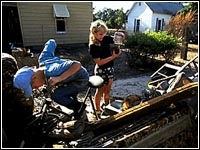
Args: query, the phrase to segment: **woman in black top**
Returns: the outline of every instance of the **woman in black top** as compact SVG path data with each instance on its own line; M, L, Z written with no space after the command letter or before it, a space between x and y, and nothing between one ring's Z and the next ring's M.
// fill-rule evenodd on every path
M111 86L112 86L114 75L114 67L113 69L114 63L114 59L118 57L121 53L120 49L118 47L118 52L112 51L109 45L114 43L114 42L113 38L109 36L106 36L108 29L104 22L100 20L99 20L92 22L90 28L89 47L89 51L96 65L94 71L95 75L97 75L101 76L104 80L104 86L98 89L97 90L95 94L95 101L97 112L97 114L101 114L101 111L100 102L103 95L104 104L107 105L109 104ZM125 37L123 33L119 32L123 37L124 40L124 36Z

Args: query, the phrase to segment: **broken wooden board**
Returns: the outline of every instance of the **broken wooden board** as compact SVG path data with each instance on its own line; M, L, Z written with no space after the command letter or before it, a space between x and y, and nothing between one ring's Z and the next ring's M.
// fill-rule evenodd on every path
M172 91L161 96L156 97L145 102L135 106L121 113L117 114L105 119L98 121L93 124L92 123L88 129L93 131L95 134L96 135L101 134L105 132L107 132L111 130L129 122L132 120L136 119L152 111L168 107L171 104L190 97L197 96L198 94L198 84L197 82L193 82L178 88Z
M153 147L162 143L168 139L185 130L192 127L191 119L189 115L186 115L184 116L178 120L174 122L170 123L163 127L159 130L139 141L131 145L127 145L127 147L132 148L149 148Z

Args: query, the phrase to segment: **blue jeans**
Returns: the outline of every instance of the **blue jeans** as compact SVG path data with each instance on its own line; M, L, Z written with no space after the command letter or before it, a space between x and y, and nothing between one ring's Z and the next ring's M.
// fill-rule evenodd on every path
M72 110L76 111L80 108L81 104L77 99L77 94L81 91L86 87L89 80L89 74L86 69L82 66L81 65L81 69L76 73L64 81L62 86L59 86L52 92L51 97L57 103L65 106ZM74 63L78 62L74 60L68 60L70 59L63 60L55 56L54 51L55 53L56 43L54 39L49 39L45 44L45 46L39 57L39 65L45 65L46 67L45 72L44 70L45 75L47 78L60 75L61 74L65 71L69 69L73 63Z
M67 107L68 108L74 110L72 111L76 111L80 108L81 104L78 100L77 98L77 94L84 89L78 88L73 83L71 84L60 86L54 90L51 94L51 98L56 102L59 104L60 104Z

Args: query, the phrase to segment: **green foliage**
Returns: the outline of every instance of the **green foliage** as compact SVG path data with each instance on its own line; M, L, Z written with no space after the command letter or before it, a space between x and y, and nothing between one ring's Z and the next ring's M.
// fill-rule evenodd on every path
M197 13L198 13L198 2L189 2L187 6L180 10L180 14L181 13L185 15L191 11L193 11Z
M130 51L129 61L129 65L134 66L144 66L148 63L152 62L155 57L156 56L160 55L161 57L162 55L166 62L171 62L169 61L173 60L176 55L178 44L179 41L171 35L168 35L166 31L161 31L163 32L153 32L137 33L134 35L129 36L127 37L125 42L124 42L126 49L127 47ZM136 64L136 62L141 62L138 64Z
M93 15L93 21L100 19L104 21L108 27L109 28L122 29L124 24L125 24L127 16L126 15L123 11L123 8L119 9L113 10L109 8L110 9L103 9L103 11L100 11L94 14Z

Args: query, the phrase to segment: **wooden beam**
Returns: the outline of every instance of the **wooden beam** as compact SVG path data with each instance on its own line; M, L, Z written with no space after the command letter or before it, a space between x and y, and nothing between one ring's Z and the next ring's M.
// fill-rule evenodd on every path
M182 117L177 121L169 124L168 124L152 134L151 134L145 138L137 142L132 145L129 145L129 148L150 148L160 144L164 142L168 139L183 131L192 127L191 119L189 115L187 115Z
M104 133L102 132L107 132L111 130L116 127L120 127L118 126L123 125L126 123L130 122L130 120L136 119L152 111L168 107L171 103L180 101L181 100L198 95L198 84L197 82L193 82L176 89L172 91L161 96L156 97L141 104L135 106L121 113L117 114L105 119L98 121L90 126L90 130L92 130L97 134Z

